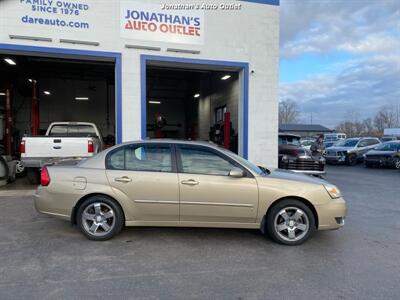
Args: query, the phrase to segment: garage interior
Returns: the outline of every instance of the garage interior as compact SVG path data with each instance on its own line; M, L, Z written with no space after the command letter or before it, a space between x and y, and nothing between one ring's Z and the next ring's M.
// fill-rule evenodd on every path
M114 61L62 58L21 55L0 54L0 143L3 147L2 151L7 152L6 119L13 120L7 125L11 127L11 153L6 153L18 157L19 142L24 135L44 135L50 123L59 121L88 122L96 123L102 134L106 145L110 146L115 143L115 65ZM10 90L10 100L11 108L7 110L7 90Z
M146 69L146 108L147 128L146 133L148 138L170 138L177 139L211 141L227 148L234 152L238 153L239 104L240 92L239 72L231 70L212 70L201 68L175 67L159 64L147 64Z

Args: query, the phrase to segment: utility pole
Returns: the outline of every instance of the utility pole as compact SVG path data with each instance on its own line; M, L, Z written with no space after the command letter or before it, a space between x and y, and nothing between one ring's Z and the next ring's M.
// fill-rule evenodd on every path
M311 112L311 126L313 123L313 112Z

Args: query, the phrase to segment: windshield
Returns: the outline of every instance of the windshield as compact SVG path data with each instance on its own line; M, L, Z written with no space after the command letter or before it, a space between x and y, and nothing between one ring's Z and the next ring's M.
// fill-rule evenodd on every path
M352 147L356 146L357 142L358 144L359 139L346 139L348 140L343 140L336 143L335 146L342 147Z
M375 147L375 150L384 151L399 151L400 149L400 143L396 142L389 142L381 144L379 146Z
M312 140L303 140L302 142L301 140L301 145L304 146L309 146L313 144L315 142Z
M290 145L301 146L300 139L299 137L293 136L279 136L279 144L285 144Z
M259 168L259 167L247 160L234 153L231 151L224 148L218 148L223 152L232 157L238 161L243 165L258 175L261 175L265 173Z

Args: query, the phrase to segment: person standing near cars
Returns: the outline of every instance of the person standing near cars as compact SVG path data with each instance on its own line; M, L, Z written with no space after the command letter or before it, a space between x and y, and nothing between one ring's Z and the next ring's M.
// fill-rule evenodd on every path
M322 134L318 136L316 140L311 146L310 151L311 149L312 156L317 156L319 157L323 155L325 151L324 141L324 137Z

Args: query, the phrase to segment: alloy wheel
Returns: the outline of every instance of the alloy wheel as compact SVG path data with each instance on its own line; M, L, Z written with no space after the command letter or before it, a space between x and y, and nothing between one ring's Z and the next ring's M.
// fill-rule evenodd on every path
M105 235L112 231L115 226L115 214L112 208L108 204L101 202L95 202L88 205L84 210L81 217L83 226L85 231L89 234L98 237L100 237Z
M21 174L25 171L25 167L21 161L19 159L16 163L16 174Z
M400 159L398 158L397 157L394 161L394 166L396 169L400 169Z
M286 241L294 242L302 239L307 233L309 231L310 225L309 219L307 215L302 209L295 207L286 207L280 211L276 216L274 222L274 227L276 232L279 237Z

